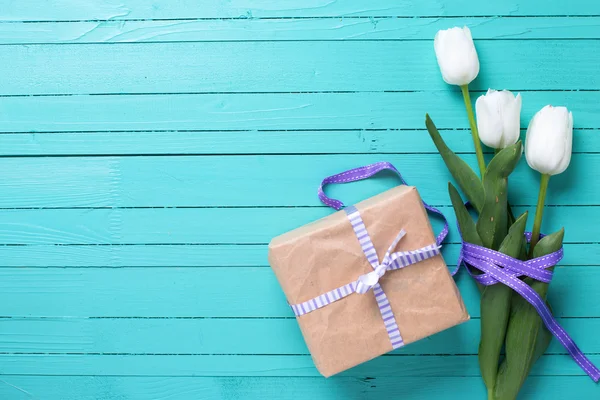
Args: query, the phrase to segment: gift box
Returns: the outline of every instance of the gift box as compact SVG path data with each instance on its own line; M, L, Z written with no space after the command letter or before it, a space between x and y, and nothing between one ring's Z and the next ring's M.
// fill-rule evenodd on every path
M424 205L416 188L411 186L401 185L348 208L274 238L269 245L269 262L294 312L317 369L326 377L333 375L393 350L451 327L468 320L469 316L457 288L439 251ZM342 203L328 199L334 205Z

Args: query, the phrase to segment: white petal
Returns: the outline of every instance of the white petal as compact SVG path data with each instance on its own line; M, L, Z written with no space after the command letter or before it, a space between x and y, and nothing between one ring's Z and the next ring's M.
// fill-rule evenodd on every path
M501 142L502 148L509 146L517 142L520 136L520 123L521 101L521 97L519 93L515 98L509 91L511 97L503 110L503 121L504 125L502 143Z
M565 107L558 107L546 106L535 115L531 122L527 132L526 145L526 156L528 164L534 169L542 173L553 175L563 172L570 162L572 146L572 116Z
M434 39L434 47L438 63L444 80L449 84L462 85L470 83L477 75L479 71L479 62L470 31L467 27L461 28L456 27L446 30L438 31Z
M480 139L486 146L493 148L500 148L500 144L502 137L502 122L499 116L494 98L490 95L479 96L476 102L477 123Z
M554 172L554 175L564 172L570 163L572 151L573 131L573 119L572 114L570 111L569 114L568 121L566 127L567 133L564 139L564 150L563 157L560 163Z

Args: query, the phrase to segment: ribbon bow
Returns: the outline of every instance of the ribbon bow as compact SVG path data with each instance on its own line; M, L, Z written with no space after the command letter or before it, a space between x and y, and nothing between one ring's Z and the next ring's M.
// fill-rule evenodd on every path
M361 294L365 294L370 290L374 288L374 286L378 284L380 278L384 276L390 264L391 256L390 258L391 253L395 248L397 244L406 233L404 230L401 230L393 242L388 249L385 256L383 261L378 265L374 267L374 271L368 273L360 276L359 277L356 282L355 292Z
M406 234L405 230L400 231L388 249L383 259L380 263L375 249L358 210L354 206L348 207L345 211L363 251L373 270L358 277L355 281L299 304L290 305L296 316L300 316L326 306L354 293L363 294L373 290L385 326L393 348L401 347L404 343L389 302L379 282L387 271L396 270L440 254L440 247L437 243L416 250L392 253L398 243Z
M384 257L383 261L373 268L375 270L360 276L355 282L356 288L354 289L355 293L364 294L375 287L388 270L395 270L430 257L427 253L435 252L439 253L441 246L430 246L410 252L400 252L392 253L398 243L407 233L402 229L398 234L388 249ZM402 260L395 262L403 256L405 261ZM423 257L418 259L417 255Z

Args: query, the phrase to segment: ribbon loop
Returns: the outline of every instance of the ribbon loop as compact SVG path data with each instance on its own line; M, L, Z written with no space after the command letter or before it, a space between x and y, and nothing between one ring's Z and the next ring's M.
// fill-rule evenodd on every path
M328 197L324 192L324 187L329 184L354 182L369 178L383 170L388 170L397 175L403 185L408 185L399 172L390 162L380 162L356 168L337 174L325 178L322 182L318 189L318 196L322 203L337 210L344 208L344 204L339 200ZM435 214L442 218L444 222L444 226L435 241L438 245L442 244L449 232L449 227L446 218L441 211L434 207L430 206L423 201L422 203L427 211Z

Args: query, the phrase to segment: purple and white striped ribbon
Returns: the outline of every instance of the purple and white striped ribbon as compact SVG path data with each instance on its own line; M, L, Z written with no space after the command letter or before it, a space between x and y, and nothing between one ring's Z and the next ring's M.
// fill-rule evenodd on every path
M374 293L385 326L393 348L398 348L404 345L400 332L388 299L378 281L387 271L399 269L435 256L440 254L440 245L434 244L412 251L392 253L398 243L406 233L402 229L398 234L388 249L380 264L376 251L359 212L355 207L351 205L345 211L364 253L372 267L373 271L358 277L358 279L345 285L327 292L310 300L291 306L296 316L301 316L330 304L354 293L364 294L372 289Z

